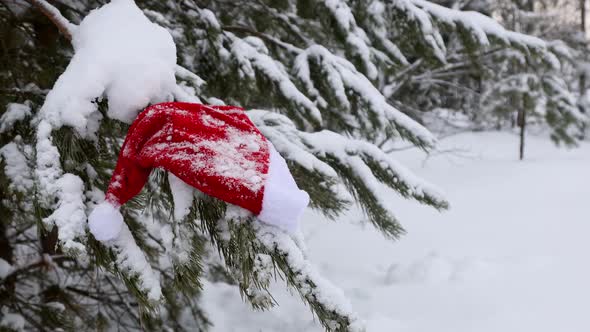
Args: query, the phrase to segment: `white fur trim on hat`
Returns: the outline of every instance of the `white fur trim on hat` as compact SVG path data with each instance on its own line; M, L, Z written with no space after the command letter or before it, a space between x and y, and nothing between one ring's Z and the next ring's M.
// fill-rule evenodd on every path
M115 239L119 234L122 228L124 222L123 217L117 208L110 203L105 201L96 206L89 216L88 219L88 223L90 231L97 240L102 241L107 241Z
M265 182L262 206L262 209L258 217L261 221L278 227L291 233L295 232L298 228L299 220L309 202L309 195L304 191L299 189L292 176L283 157L276 151L273 145L269 141L269 168Z

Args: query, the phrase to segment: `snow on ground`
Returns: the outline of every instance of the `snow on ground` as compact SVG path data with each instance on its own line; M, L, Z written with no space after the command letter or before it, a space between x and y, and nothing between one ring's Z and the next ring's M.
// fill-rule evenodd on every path
M360 224L361 214L355 210L337 222L329 222L309 212L303 226L310 257L321 273L343 289L358 313L367 320L369 331L437 332L590 331L590 261L588 257L590 250L590 143L573 150L558 149L546 138L529 137L527 143L527 161L517 162L517 136L505 133L479 133L454 136L441 141L439 148L453 152L432 156L425 163L423 154L415 150L399 152L393 155L417 173L444 189L451 204L451 210L441 214L429 208L402 199L394 193L384 191L409 233L397 242L386 240L370 226ZM221 284L207 284L203 302L216 325L213 331L322 331L318 323L314 322L309 309L303 305L297 296L284 290L284 283L280 282L273 288L279 306L268 312L251 312L234 288Z

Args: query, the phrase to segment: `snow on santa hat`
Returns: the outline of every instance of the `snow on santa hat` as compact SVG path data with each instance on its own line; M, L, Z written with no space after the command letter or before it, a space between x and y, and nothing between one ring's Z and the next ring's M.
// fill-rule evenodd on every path
M123 217L117 209L141 191L153 168L159 167L171 172L186 183L209 195L251 211L261 221L292 232L297 228L299 218L309 202L308 194L298 188L284 160L269 141L260 133L241 108L230 106L209 106L189 103L169 102L150 106L141 113L129 129L107 191L106 199L93 210L88 219L90 230L96 239L105 241L117 238L123 223Z

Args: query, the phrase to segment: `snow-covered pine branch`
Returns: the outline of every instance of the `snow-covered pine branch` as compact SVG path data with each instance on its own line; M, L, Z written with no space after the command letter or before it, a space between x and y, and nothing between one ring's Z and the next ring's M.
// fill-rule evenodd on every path
M252 81L256 81L256 75L263 76L259 79L267 79L274 85L284 99L293 104L294 108L301 111L291 115L295 117L303 124L310 128L321 126L322 122L322 118L320 112L312 101L300 91L297 88L280 62L274 60L269 56L268 51L262 40L254 37L249 37L242 39L230 35L229 37L232 42L231 53L237 64L239 75Z
M376 133L393 129L402 137L421 147L428 148L434 146L436 140L428 130L390 105L382 94L364 75L360 74L350 62L333 54L322 46L316 45L307 49L295 58L295 75L302 83L310 95L315 97L320 105L335 123L325 127L338 131L353 132L358 131L357 135L361 137L372 137L372 133ZM314 82L311 72L323 74L323 76L313 75L326 81ZM351 109L354 102L361 104L362 113L357 109ZM318 91L317 86L327 86L322 95ZM336 109L332 108L335 104L339 105ZM330 104L325 100L334 100Z
M258 223L240 208L206 197L196 200L193 210L195 216L190 220L199 229L211 237L223 258L226 265L231 269L238 280L241 291L253 307L265 309L274 304L274 300L267 295L270 280L278 271L285 282L299 293L326 329L330 331L365 331L364 322L359 319L341 290L320 275L305 256L302 246L303 239L299 236L292 236L275 227Z
M418 178L375 145L365 141L348 138L326 130L320 132L310 133L299 131L289 119L279 114L257 110L248 112L251 118L265 135L271 139L279 151L294 164L310 172L317 172L330 181L318 184L326 190L322 194L327 193L333 197L330 201L346 203L351 196L362 206L370 221L386 235L396 237L402 234L403 230L388 203L380 199L381 189L385 186L392 188L404 197L411 198L439 209L447 208L448 204L438 189ZM328 205L324 208L321 195L314 196L311 190L312 201L318 200L317 206L329 216L332 211ZM339 190L345 186L349 193L345 194Z
M354 16L351 9L345 1L339 0L325 0L321 2L325 10L332 18L335 23L336 36L341 36L346 46L346 50L350 52L350 57L356 60L355 62L359 64L360 70L369 80L376 80L378 76L378 71L377 67L374 63L374 54L371 53L369 38L363 29L358 27Z

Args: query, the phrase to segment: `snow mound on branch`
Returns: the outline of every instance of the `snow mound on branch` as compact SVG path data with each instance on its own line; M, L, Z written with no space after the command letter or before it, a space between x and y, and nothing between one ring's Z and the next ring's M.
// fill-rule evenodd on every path
M3 316L0 322L0 327L15 331L24 331L25 323L25 321L23 317L19 314L7 312L2 312Z
M14 271L14 267L4 259L0 258L0 280L2 280L6 278L6 277Z
M10 103L6 105L6 111L0 118L0 133L3 133L11 129L16 122L21 121L27 117L31 115L31 109L28 104Z
M4 171L5 175L10 179L10 183L9 188L13 189L20 192L26 192L34 186L31 172L27 162L27 156L21 151L16 143L12 142L0 147L0 160L4 160L5 164Z
M85 247L75 239L84 237L86 228L86 217L84 199L84 183L79 177L68 173L60 177L56 182L56 195L58 199L57 207L52 214L42 221L49 226L54 225L58 225L58 237L64 249L69 250L73 250L84 253Z
M61 75L48 95L42 111L55 128L67 124L86 134L88 130L88 118L97 108L95 100L104 96L108 98L108 117L131 123L140 110L149 104L169 100L175 88L176 47L168 31L148 19L132 0L113 0L108 4L92 12L85 17L74 33L72 43L76 52L65 72Z

